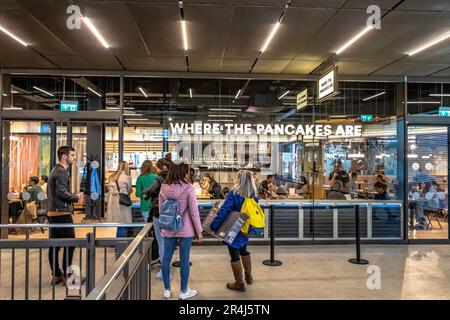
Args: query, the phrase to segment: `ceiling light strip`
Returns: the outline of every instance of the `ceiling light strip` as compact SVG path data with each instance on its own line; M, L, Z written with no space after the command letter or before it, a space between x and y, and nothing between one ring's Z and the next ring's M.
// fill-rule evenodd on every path
M429 96L434 97L450 97L450 94L429 94Z
M278 98L279 100L286 96L290 91L291 90L288 90L280 96Z
M107 50L110 46L109 45L90 20L90 19L86 17L82 17L84 22L99 41Z
M192 89L190 87L189 90L190 98L194 98L193 97Z
M54 96L53 94L38 87L34 86L33 87L33 88L44 93L53 97Z
M238 99L238 98L240 95L242 91L242 89L239 89L235 96L234 100L235 98L235 100Z
M28 46L28 44L22 40L6 29L0 25L0 31L4 32L6 34L10 37L12 38L24 46Z
M383 92L376 94L372 96L370 96L362 100L365 101L370 100L377 97L385 94L386 93L384 90Z
M95 94L100 97L102 97L102 95L91 88L89 87L86 88Z
M441 102L437 101L408 101L407 104L441 104Z
M238 115L232 114L217 115L215 114L210 114L207 116L212 117L221 117L236 118L237 116Z
M210 122L232 122L235 120L227 119L210 119L206 121Z
M261 53L265 52L268 46L278 29L280 25L280 22L277 22L273 28L269 36L266 40L261 50Z
M188 51L188 44L187 33L186 22L183 18L183 20L181 20L182 30L183 42L184 50L187 51Z
M209 109L209 111L221 111L236 112L241 112L241 109L236 109L220 108L212 108L214 109Z
M411 56L418 53L447 39L450 38L450 31L449 31L444 34L438 37L422 46L412 50L411 52L407 53L410 57Z
M148 96L141 87L138 87L138 88L142 93L145 97L146 99Z
M363 36L369 31L373 29L373 27L372 26L368 26L365 28L355 36L346 43L340 48L336 51L337 56L338 55L340 54L346 49Z

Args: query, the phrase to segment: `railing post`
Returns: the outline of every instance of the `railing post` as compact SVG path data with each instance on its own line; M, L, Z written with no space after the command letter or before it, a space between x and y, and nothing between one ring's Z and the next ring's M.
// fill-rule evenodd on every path
M95 264L95 239L93 233L88 233L86 236L86 272L87 277L86 286L86 297L95 287L95 269L96 271Z

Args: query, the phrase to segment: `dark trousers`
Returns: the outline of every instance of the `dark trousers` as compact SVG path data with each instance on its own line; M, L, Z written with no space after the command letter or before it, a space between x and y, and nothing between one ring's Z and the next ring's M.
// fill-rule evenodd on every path
M246 256L250 253L247 250L247 244L239 249L233 248L229 246L228 247L229 253L231 258L231 262L235 262L240 260L240 256Z
M49 248L49 261L53 276L57 276L58 277L64 274L68 277L67 271L67 267L72 265L72 261L75 247L64 247L63 260L63 268L64 272L62 272L59 266L59 252L61 247ZM75 228L50 228L49 233L49 238L53 239L62 238L75 238ZM72 214L67 215L52 217L48 217L49 224L73 224Z

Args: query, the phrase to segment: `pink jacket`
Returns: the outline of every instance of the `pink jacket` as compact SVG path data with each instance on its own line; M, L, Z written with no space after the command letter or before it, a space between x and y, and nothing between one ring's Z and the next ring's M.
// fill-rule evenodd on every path
M178 200L179 209L183 217L184 224L181 230L175 234L175 232L167 230L161 230L161 235L164 237L194 237L194 235L201 233L203 229L201 224L195 190L191 184L176 184L170 185L166 184L162 184L159 196L160 207L164 201L169 198L173 198Z

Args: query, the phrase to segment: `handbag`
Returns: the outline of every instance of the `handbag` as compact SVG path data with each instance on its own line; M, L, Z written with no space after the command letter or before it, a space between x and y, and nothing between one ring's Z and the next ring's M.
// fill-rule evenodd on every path
M116 183L119 195L119 204L129 207L133 204L132 203L131 199L129 195L124 193L120 193L120 188L117 180L116 179Z

